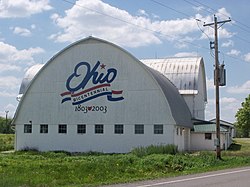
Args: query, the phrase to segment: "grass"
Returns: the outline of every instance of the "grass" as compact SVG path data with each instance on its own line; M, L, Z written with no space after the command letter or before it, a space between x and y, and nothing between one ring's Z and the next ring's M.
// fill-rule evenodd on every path
M250 139L248 138L236 138L233 143L230 147L228 151L223 152L223 155L226 156L249 156L250 158Z
M180 153L174 155L168 154L153 154L137 155L132 153L128 154L97 154L93 153L89 154L71 155L65 152L50 152L24 151L20 151L13 153L6 154L0 153L0 186L12 187L19 186L72 186L76 187L85 186L95 186L107 184L121 183L147 179L151 179L181 175L234 167L250 165L250 139L236 139L235 143L231 150L227 151L223 151L223 160L216 160L214 152ZM150 150L157 149L151 147Z

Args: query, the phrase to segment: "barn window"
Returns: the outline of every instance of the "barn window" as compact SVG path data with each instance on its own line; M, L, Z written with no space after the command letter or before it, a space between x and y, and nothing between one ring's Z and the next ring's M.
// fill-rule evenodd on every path
M80 134L85 134L86 132L86 125L84 124L78 124L77 127L77 133Z
M135 134L144 134L144 125L140 124L136 124L135 127Z
M212 133L205 133L205 140L212 140Z
M48 125L46 124L41 124L40 127L40 133L48 133Z
M114 129L114 133L117 134L123 134L123 125L121 124L115 124Z
M32 125L30 124L24 124L24 133L32 133Z
M58 133L65 134L67 133L67 125L65 124L59 124L58 129Z
M104 132L104 126L101 124L96 124L95 127L95 133L98 134L103 134Z
M163 134L163 125L161 124L156 124L158 125L154 125L154 134Z

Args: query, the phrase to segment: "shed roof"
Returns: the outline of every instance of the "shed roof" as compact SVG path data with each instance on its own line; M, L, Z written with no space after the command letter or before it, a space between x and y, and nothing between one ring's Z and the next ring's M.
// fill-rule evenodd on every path
M221 120L220 121L220 125L226 126L227 127L234 128L234 124L227 121ZM216 119L211 119L210 122L215 123L216 123Z
M201 125L194 125L194 132L206 132L204 133L209 132L216 132L216 124L205 124ZM227 129L223 127L220 127L220 132L227 132Z
M37 64L35 65L34 65L27 70L25 74L20 87L19 94L24 94L25 90L26 92L27 87L30 83L30 82L41 68L45 65L43 64Z

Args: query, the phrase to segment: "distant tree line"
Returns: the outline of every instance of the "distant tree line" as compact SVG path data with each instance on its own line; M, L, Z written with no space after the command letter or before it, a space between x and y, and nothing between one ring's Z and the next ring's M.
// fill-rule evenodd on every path
M13 120L8 118L6 121L6 118L0 117L0 133L5 134L14 134L14 131L11 127L11 120Z
M237 112L235 116L236 117L236 121L235 125L237 134L235 135L238 137L242 137L246 138L250 137L250 93L246 99L245 97L245 101L241 104L242 106Z

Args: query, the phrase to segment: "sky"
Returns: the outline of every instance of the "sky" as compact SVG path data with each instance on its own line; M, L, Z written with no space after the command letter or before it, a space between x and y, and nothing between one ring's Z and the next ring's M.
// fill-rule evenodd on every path
M207 120L215 118L215 91L213 83L214 59L214 50L210 48L210 42L214 42L214 26L202 26L205 24L214 23L214 14L220 22L231 18L231 22L219 25L218 34L219 60L220 64L225 64L226 72L226 86L220 87L220 119L235 123L235 115L241 104L250 93L250 32L249 13L250 1L246 0L231 1L223 0L131 0L49 0L0 0L0 116L5 116L8 110L8 117L13 117L18 103L16 99L22 79L28 68L36 64L44 64L53 56L71 43L89 36L97 37L111 42L122 47L138 59L195 56L202 56L204 60L206 73L208 100L205 113Z

